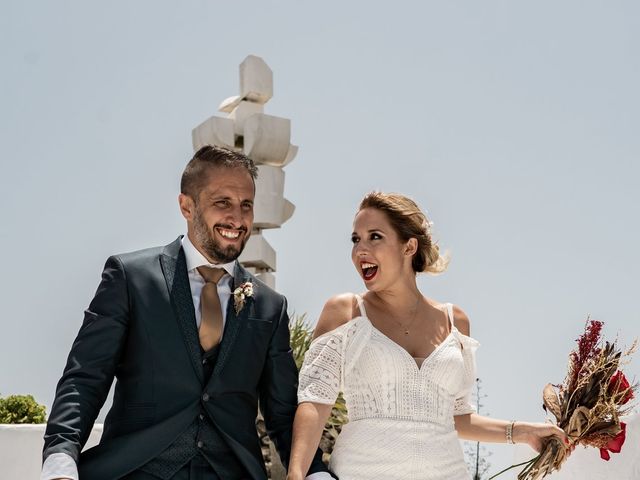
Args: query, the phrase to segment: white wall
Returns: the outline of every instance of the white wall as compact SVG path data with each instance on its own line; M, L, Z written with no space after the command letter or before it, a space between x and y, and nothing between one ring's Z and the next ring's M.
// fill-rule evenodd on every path
M36 480L40 478L42 452L44 441L43 437L46 424L30 425L16 425L0 424L0 477L3 479ZM94 426L85 449L97 445L102 434L102 424Z

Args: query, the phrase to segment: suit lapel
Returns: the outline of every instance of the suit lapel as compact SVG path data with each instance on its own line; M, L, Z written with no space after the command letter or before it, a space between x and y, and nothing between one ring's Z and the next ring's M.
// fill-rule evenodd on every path
M167 246L160 257L162 268L172 305L188 352L195 371L200 381L204 384L204 377L195 314L187 270L185 255L181 245L181 236L177 240Z
M252 306L253 298L246 299L245 304L240 312L236 314L233 291L243 283L251 281L251 275L236 261L234 278L231 287L231 296L228 303L227 309L225 326L219 354L213 373L212 378L219 374L227 362L229 355L232 350L242 326L246 321L249 312ZM254 283L254 295L256 294Z

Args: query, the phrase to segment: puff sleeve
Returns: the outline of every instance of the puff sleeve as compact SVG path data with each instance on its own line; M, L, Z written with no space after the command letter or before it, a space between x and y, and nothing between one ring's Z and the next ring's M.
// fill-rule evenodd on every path
M476 351L480 344L475 340L458 332L458 338L462 347L462 353L464 369L463 375L464 379L462 388L457 394L454 405L454 416L475 413L477 412L471 401L471 396L476 377Z
M323 404L333 404L342 388L342 377L344 365L344 341L342 328L327 333L315 339L307 352L299 374L298 403L311 402Z

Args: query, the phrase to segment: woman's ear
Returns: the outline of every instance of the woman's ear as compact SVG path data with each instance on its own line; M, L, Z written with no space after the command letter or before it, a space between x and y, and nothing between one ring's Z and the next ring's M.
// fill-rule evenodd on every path
M406 242L405 246L404 253L407 256L413 256L417 251L418 246L418 242L416 238L411 238Z

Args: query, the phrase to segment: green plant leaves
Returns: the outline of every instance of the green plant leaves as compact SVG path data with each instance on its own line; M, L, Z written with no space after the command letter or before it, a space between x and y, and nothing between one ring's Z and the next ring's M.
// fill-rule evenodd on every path
M46 423L46 408L38 403L32 395L11 395L4 398L0 398L0 424L37 424Z

